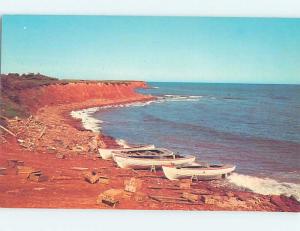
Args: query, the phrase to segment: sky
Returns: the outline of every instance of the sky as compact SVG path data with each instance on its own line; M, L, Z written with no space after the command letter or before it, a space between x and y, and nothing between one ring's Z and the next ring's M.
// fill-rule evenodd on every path
M138 80L171 82L175 81L186 82L261 83L290 84L300 84L300 19L244 18L181 17L97 16L34 16L24 15L14 16L3 16L2 23L2 40L1 73L17 72L18 73L36 72L55 77L69 79L89 79Z

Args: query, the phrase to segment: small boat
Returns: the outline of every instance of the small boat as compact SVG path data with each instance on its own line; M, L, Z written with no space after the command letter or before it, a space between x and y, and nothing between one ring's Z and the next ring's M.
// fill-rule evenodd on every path
M153 149L156 147L153 145L136 145L138 146L134 146L127 148L116 148L112 149L100 148L98 149L99 153L103 160L104 159L108 159L112 158L112 152L123 151L129 151L144 150Z
M133 157L150 156L173 156L174 154L175 153L167 149L163 148L152 148L154 149L132 150L124 150L124 149L120 151L114 151L112 152L112 156L113 160L115 160L114 156L117 155L128 156Z
M152 155L142 155L138 156L134 155L135 156L127 155L116 155L118 154L114 155L114 159L119 167L123 168L144 169L149 169L152 171L154 171L164 165L176 165L174 166L180 165L189 164L195 161L195 156L185 156L177 154L170 155L166 156L156 155L150 156Z
M195 165L181 166L163 166L162 168L165 175L169 180L176 180L180 179L189 178L199 180L211 180L215 179L226 178L232 172L235 170L236 166L232 165L205 165L193 164Z

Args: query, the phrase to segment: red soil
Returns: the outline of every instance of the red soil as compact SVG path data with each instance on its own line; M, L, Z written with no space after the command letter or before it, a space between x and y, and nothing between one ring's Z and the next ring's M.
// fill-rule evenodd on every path
M96 153L92 153L85 149L89 140L96 135L81 128L80 121L73 120L69 115L70 111L85 108L104 105L149 100L153 97L135 93L135 88L147 86L142 82L133 82L124 84L76 83L61 85L50 85L18 92L22 100L22 105L31 108L36 124L40 124L46 127L46 133L40 138L33 137L34 132L32 127L27 127L20 132L21 125L26 124L26 119L19 121L9 121L10 129L17 134L18 139L29 139L35 143L35 147L29 151L20 146L15 137L4 135L7 142L1 143L0 167L6 167L5 175L0 176L0 207L37 208L112 208L104 204L96 204L97 196L104 191L111 188L124 189L124 180L134 176L142 180L142 188L136 193L128 194L120 199L120 204L115 208L124 209L169 209L192 210L242 210L275 211L300 211L300 205L296 200L282 196L266 196L221 186L219 181L205 182L197 182L192 184L192 189L180 189L174 190L179 182L173 182L164 178L161 172L153 173L142 171L136 171L118 168L113 161L106 161L95 157ZM16 174L16 169L7 166L7 159L16 159L24 161L25 165L41 171L50 178L47 182L33 182ZM189 192L195 190L207 200L201 201L197 204L159 202L152 199L148 196L158 195L179 198L183 192ZM85 167L90 170L96 170L109 179L107 184L100 183L92 184L85 181L82 172L70 169L74 167ZM101 135L99 146L116 146L114 139ZM56 151L66 154L66 159L58 159L56 153L49 152L48 146L56 146ZM76 152L72 148L79 145L84 148L84 152ZM62 145L55 145L58 139ZM148 188L152 186L163 189ZM17 126L12 125L17 122Z

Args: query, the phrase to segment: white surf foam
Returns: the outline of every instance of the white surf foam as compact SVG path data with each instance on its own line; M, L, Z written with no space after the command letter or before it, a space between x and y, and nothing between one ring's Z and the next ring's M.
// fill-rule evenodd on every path
M82 109L84 110L71 111L70 115L74 118L76 119L80 119L84 128L91 131L99 133L101 128L100 124L104 121L102 121L93 117L92 114L99 110L99 108L97 107L92 107L94 108Z
M155 100L148 101L144 102L136 102L124 104L109 105L100 107L102 109L112 108L131 107L140 107L149 105L155 103L163 103L173 101L198 101L204 96L191 96L173 95L163 95L165 96L160 96Z
M249 189L254 192L265 195L284 195L289 196L293 195L299 202L300 200L300 186L299 184L291 183L279 182L273 179L267 178L262 178L234 173L228 177L228 181L233 184L237 185L237 186Z
M128 144L125 140L121 139L117 139L116 141L118 145L119 145L124 148L130 148L130 144L129 146Z

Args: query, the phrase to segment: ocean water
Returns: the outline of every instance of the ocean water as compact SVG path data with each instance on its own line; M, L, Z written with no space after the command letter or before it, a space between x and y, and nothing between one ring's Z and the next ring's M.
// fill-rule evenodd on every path
M269 85L235 84L178 83L158 83L152 82L149 89L138 91L143 93L158 96L157 100L144 103L135 103L101 108L97 111L92 110L92 116L100 122L101 130L106 134L130 143L137 143L154 144L158 147L165 147L183 154L195 154L198 161L206 161L212 163L231 163L237 166L236 173L229 177L228 182L264 194L292 194L300 199L300 85Z

